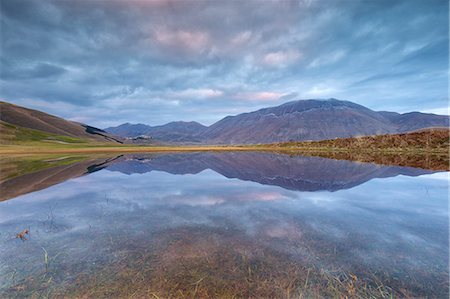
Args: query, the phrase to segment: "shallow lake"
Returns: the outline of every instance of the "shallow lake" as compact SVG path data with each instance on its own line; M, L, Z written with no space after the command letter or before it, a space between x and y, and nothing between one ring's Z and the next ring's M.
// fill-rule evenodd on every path
M191 297L312 297L331 296L390 297L424 296L449 298L449 240L448 173L409 167L389 166L330 159L267 153L206 153L135 154L78 161L9 178L1 185L0 222L0 297L46 296L129 297L142 298ZM26 229L30 231L22 239L15 236Z

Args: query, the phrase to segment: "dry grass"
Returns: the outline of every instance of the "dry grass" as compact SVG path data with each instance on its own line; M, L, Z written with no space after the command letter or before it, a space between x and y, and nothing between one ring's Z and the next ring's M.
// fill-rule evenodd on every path
M270 145L276 148L292 148L299 149L306 148L329 149L338 149L366 151L419 151L448 153L449 149L450 133L449 129L430 129L415 132L400 134L393 134L368 136L349 138L341 138L330 140L314 141L294 142L278 143Z

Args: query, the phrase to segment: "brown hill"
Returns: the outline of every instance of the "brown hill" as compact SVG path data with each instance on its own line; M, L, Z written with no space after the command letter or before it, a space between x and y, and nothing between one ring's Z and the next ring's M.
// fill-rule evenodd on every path
M26 108L5 102L0 101L0 120L6 123L21 127L59 135L85 139L90 141L105 142L117 142L122 143L121 138L110 134L100 129L83 124L71 121L42 112L35 110Z

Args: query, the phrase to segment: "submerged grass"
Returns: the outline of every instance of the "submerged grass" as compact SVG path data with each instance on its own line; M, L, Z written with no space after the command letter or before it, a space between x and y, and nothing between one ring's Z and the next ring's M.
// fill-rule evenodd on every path
M59 270L56 264L50 265L46 271L23 280L1 294L6 297L40 297L45 296L57 298L61 297L104 298L325 298L383 298L429 296L439 296L439 290L418 288L414 290L382 274L364 273L354 273L340 269L326 269L306 259L299 260L249 239L235 231L217 229L213 231L204 229L178 228L147 236L146 240L113 235L98 236L110 243L111 247L107 250L109 258L93 267L91 263L79 262L75 274L73 269L63 265Z
M44 259L45 269L47 273L49 265L49 260L48 253L46 249L42 247L42 249L44 253Z

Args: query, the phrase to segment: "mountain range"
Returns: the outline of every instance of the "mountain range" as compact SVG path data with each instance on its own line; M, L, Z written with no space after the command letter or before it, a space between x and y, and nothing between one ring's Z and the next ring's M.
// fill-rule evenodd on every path
M143 124L132 124L128 123L115 127L106 128L105 131L122 137L133 137L144 135L163 142L172 142L216 144L251 144L309 140L319 140L371 135L402 133L432 127L449 127L449 116L431 114L415 112L401 114L395 112L381 111L377 112L356 103L334 99L322 100L311 99L288 102L278 106L261 109L253 112L245 113L234 116L228 116L209 126L204 126L196 122L173 122L159 126L150 126Z
M39 111L0 101L0 117L1 143L7 144L19 140L40 141L61 143L82 142L142 143L161 144L165 143L182 144L253 144L311 140L319 140L371 135L402 133L433 127L449 127L449 116L413 112L404 114L384 111L377 112L363 106L347 101L330 99L326 100L301 100L289 102L284 104L234 116L228 116L209 126L205 126L197 122L188 122L178 121L159 126L150 126L143 124L132 124L128 123L115 127L110 127L103 130L84 124L68 120Z
M175 122L171 122L167 124L159 126L151 126L143 124L134 124L126 123L116 127L111 127L104 130L108 132L125 138L143 136L148 136L154 139L165 142L202 142L200 135L207 127L197 122L192 121L192 122L177 121Z

